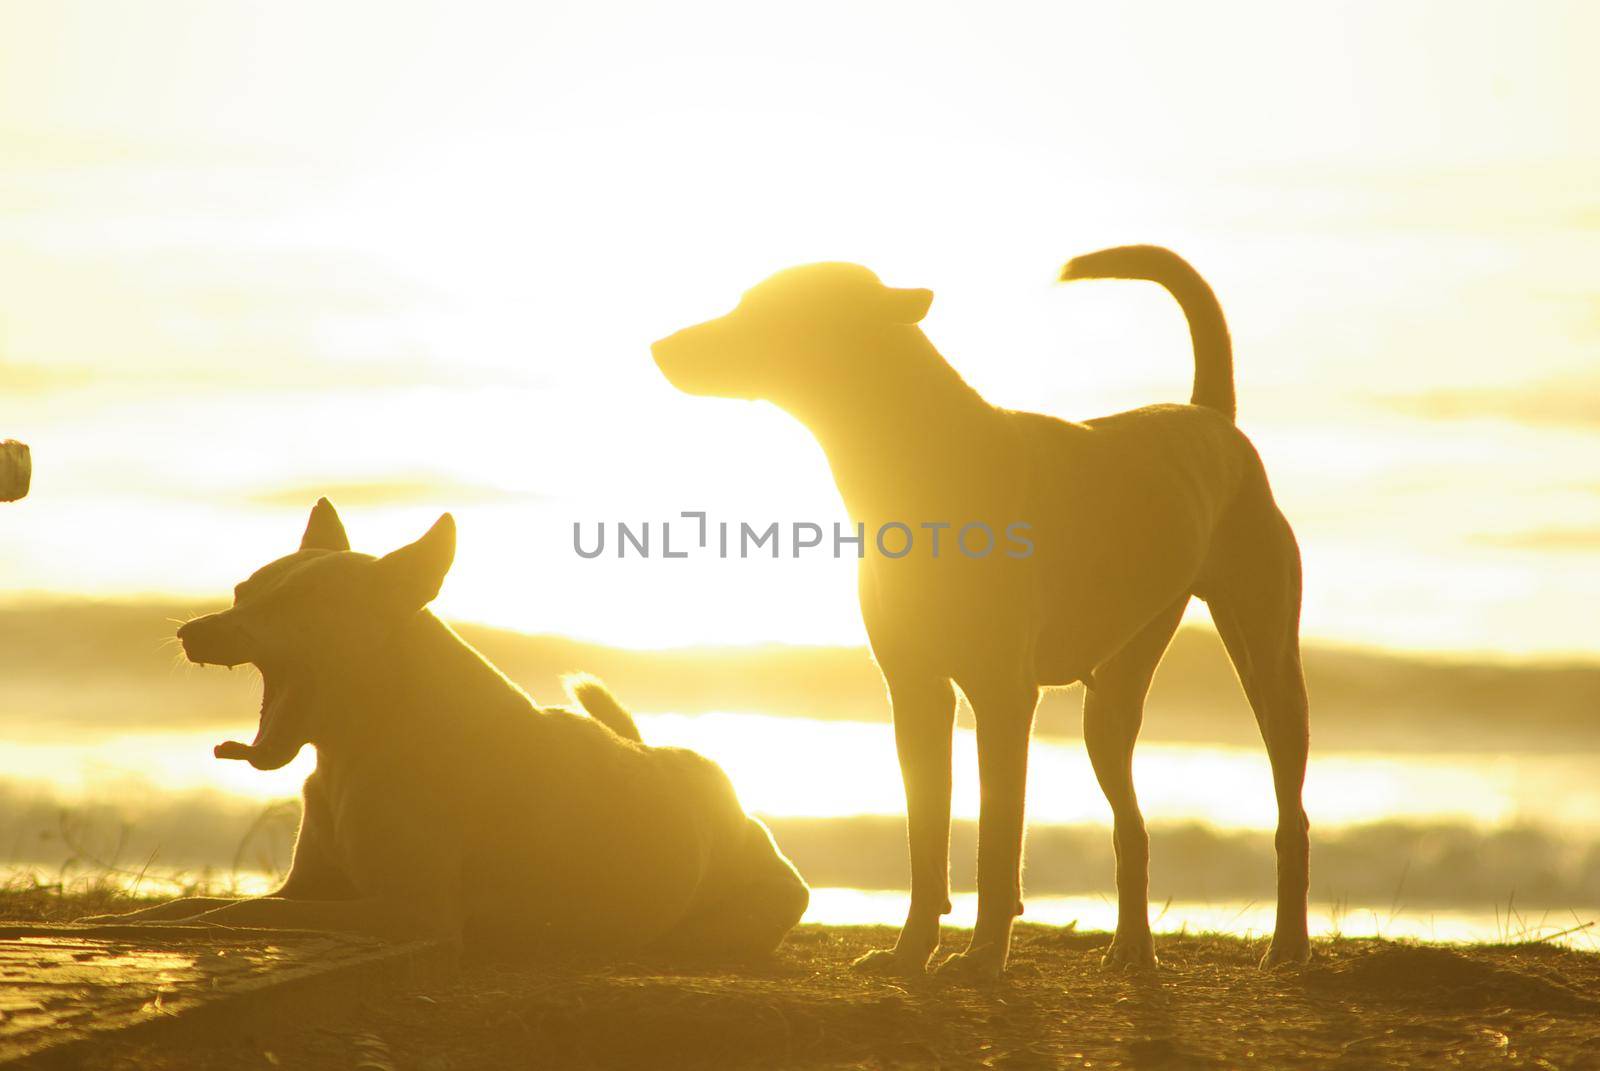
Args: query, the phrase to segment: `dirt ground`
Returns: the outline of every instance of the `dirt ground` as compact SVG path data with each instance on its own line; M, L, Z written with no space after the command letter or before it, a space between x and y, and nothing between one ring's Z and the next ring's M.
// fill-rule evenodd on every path
M1546 945L1447 947L1358 940L1319 943L1311 966L1266 974L1256 968L1262 943L1215 936L1158 937L1162 966L1153 974L1110 973L1098 965L1108 935L1022 925L1006 979L977 989L931 978L902 981L863 977L848 970L854 956L893 937L883 928L804 926L766 963L738 968L684 968L645 963L599 968L569 964L468 960L457 980L429 991L385 998L339 1020L300 1024L277 1033L188 1046L106 1045L82 1065L98 1069L203 1069L300 1068L369 1071L455 1071L483 1068L621 1069L646 1068L989 1068L1017 1071L1050 1068L1600 1068L1600 956ZM947 950L966 935L950 930Z

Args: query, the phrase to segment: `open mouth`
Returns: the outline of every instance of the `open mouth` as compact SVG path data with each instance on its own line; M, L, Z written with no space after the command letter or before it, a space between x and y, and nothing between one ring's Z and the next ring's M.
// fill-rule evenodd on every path
M306 706L311 686L304 682L285 683L280 674L263 668L263 697L257 732L251 744L230 740L217 745L213 752L218 759L243 760L258 770L275 770L292 761L307 741L304 725Z

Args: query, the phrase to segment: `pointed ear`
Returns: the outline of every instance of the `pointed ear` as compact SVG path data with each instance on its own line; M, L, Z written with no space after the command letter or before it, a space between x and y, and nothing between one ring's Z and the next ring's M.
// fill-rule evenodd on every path
M436 597L453 562L456 540L455 521L447 512L417 541L392 552L376 562L385 589L407 613L420 609Z
M889 322L901 324L914 324L922 320L929 310L933 296L933 291L923 288L887 288L885 294L885 305Z
M300 550L317 549L336 551L348 551L350 546L344 527L331 502L325 497L319 499L311 511L300 545Z

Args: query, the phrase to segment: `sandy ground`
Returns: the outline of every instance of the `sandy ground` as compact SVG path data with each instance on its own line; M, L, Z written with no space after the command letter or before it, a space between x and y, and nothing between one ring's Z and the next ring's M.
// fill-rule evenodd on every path
M1108 935L1022 926L1006 979L980 988L955 986L931 977L900 981L861 977L847 969L854 956L893 937L882 928L805 926L796 931L771 961L741 968L685 968L646 963L606 967L471 959L451 984L366 1005L341 1021L302 1024L273 1035L182 1047L106 1046L83 1066L97 1068L232 1069L277 1067L371 1071L455 1071L482 1068L991 1068L1012 1071L1041 1068L1446 1067L1600 1069L1600 956L1543 945L1450 947L1354 940L1319 943L1311 966L1269 974L1256 969L1262 943L1209 935L1157 938L1163 965L1153 975L1102 971L1098 960ZM966 935L950 931L947 950Z

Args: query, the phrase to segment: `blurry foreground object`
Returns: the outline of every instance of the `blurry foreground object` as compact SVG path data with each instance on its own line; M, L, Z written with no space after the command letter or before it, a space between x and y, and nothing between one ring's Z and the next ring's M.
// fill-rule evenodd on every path
M306 1022L346 1015L360 1000L438 983L448 975L450 960L439 946L418 942L396 944L344 934L278 934L188 926L94 927L32 923L0 924L0 1066L71 1066L106 1043L138 1044L164 1050L203 1037L252 1032L279 1036Z
M27 445L10 439L0 441L0 501L6 502L19 500L27 495L31 480L31 455Z

